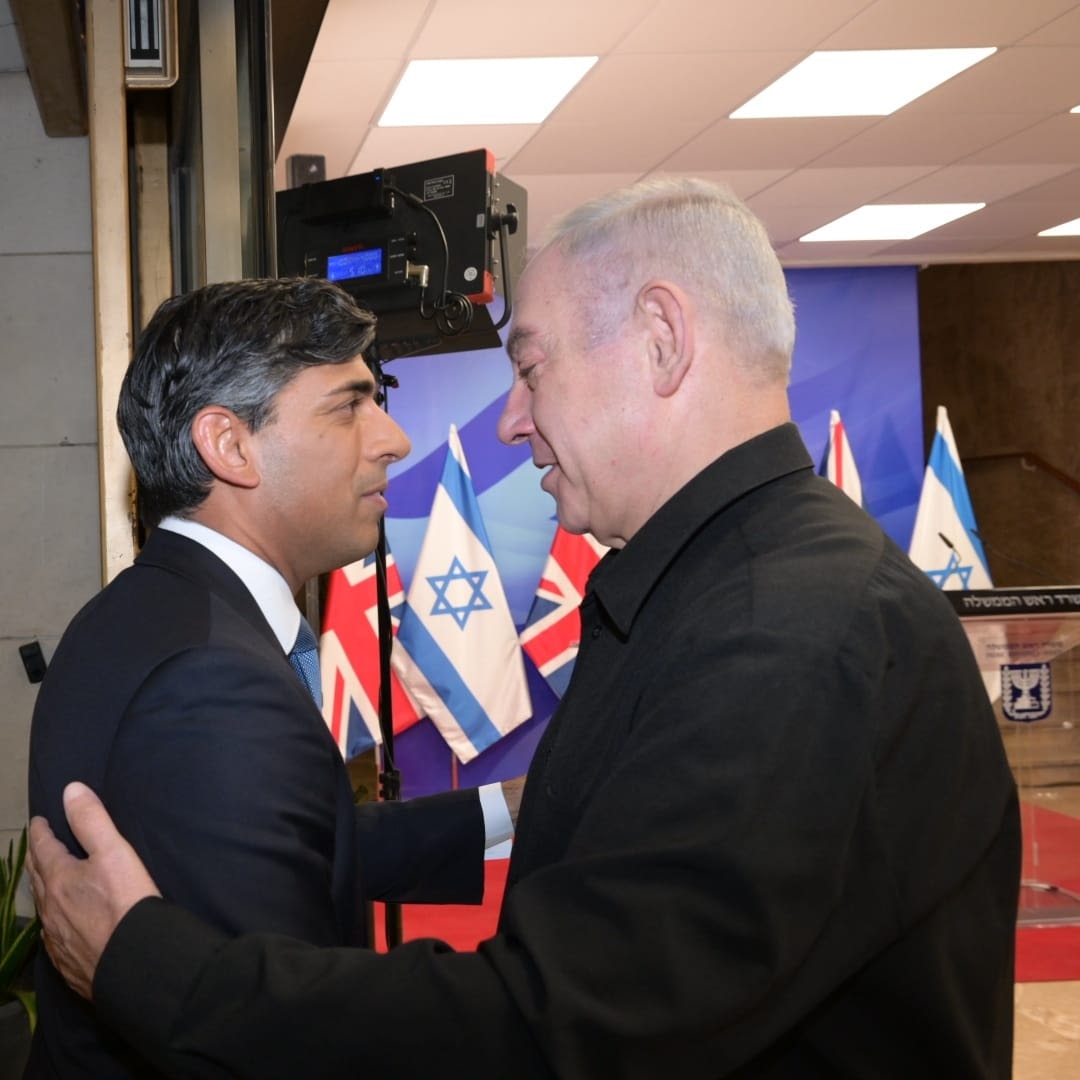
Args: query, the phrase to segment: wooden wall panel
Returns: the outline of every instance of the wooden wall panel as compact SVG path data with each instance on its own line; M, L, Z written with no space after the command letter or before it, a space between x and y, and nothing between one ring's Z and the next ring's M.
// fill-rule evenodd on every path
M936 405L947 406L995 585L1004 586L1080 583L1080 404L1080 262L1030 262L927 267L918 274L924 417L927 450L932 437Z

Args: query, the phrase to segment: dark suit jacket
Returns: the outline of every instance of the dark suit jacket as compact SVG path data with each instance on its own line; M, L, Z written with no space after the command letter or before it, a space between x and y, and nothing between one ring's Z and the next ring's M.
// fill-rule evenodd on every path
M77 849L64 817L60 795L66 782L79 778L96 790L164 892L225 932L275 931L321 945L365 943L364 900L477 900L482 892L483 824L475 791L408 803L354 805L346 769L319 713L246 587L224 563L192 539L156 529L137 559L76 616L62 639L41 687L32 725L30 760L30 812L45 815L60 838ZM37 976L41 1018L28 1076L99 1077L142 1075L143 1065L94 1017L93 1010L68 990L42 953Z
M430 942L409 942L385 956L346 950L317 950L276 937L226 939L165 902L144 900L123 919L101 959L93 989L102 1013L178 1076L271 1078L364 1076L608 1080L719 1078L1007 1078L1011 1072L1014 943L1021 849L1016 791L973 653L948 602L863 511L813 470L794 425L785 425L730 451L695 478L593 573L582 609L581 647L570 685L533 758L522 806L498 934L472 955L455 955ZM168 947L148 960L147 947L164 937ZM148 1004L137 992L151 979L155 996Z

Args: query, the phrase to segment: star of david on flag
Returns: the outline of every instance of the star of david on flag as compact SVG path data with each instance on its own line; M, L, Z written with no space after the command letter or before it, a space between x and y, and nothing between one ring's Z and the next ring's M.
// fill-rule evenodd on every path
M346 761L382 742L378 719L378 704L380 684L375 554L332 572L329 578L320 645L320 659L324 718ZM395 674L391 673L391 698L394 733L400 733L418 721L420 713ZM387 591L393 625L396 631L405 597L401 577L391 551L386 551Z
M821 473L842 490L859 506L863 506L861 482L854 460L843 423L837 410L831 410L830 415L829 438L824 464Z
M469 616L473 611L492 610L492 605L483 592L484 583L488 575L487 570L468 572L458 559L455 555L446 574L429 576L427 580L435 592L436 598L432 611L433 615L450 614L462 629L466 628ZM466 585L465 589L457 588L458 581Z
M409 691L443 736L460 762L466 763L532 715L521 647L488 539L456 426L451 426L443 473L438 486L392 654L392 665Z
M579 609L589 574L608 549L589 534L574 535L557 526L548 557L520 639L524 650L560 698L565 693L575 662L580 640L580 620Z
M993 588L982 543L977 534L977 526L958 452L945 406L938 406L936 430L926 469L909 550L909 557L943 590L959 590Z

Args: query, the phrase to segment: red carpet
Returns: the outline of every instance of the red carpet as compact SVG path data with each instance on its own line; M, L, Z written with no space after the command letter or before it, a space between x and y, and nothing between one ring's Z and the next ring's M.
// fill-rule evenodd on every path
M478 942L492 935L496 927L509 863L507 859L485 861L485 879L484 902L480 905L404 905L402 909L402 940L407 941L425 937L437 937L461 951L473 951ZM375 904L376 944L377 951L385 951L385 941L383 904Z
M1023 880L1044 883L1080 895L1080 819L1026 803L1022 803L1024 846ZM1016 982L1080 981L1080 925L1021 925L1017 933ZM1062 895L1024 888L1021 897L1021 915L1036 908L1053 914L1055 907L1072 906L1077 903Z
M437 936L459 950L472 950L495 930L509 860L491 860L485 864L485 902L481 905L406 905L402 911L403 940ZM1024 847L1024 879L1046 882L1080 895L1080 820L1025 803L1023 807ZM1021 927L1017 931L1016 982L1080 981L1080 925ZM382 906L376 905L376 935L379 951L386 951ZM1041 899L1039 895L1024 889L1023 904Z

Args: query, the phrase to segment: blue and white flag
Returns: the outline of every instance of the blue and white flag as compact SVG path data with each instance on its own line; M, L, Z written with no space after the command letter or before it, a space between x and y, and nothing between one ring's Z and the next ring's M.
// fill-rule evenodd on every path
M937 426L926 469L908 556L943 590L962 590L992 588L992 583L956 445L944 406L938 406Z
M400 679L464 764L530 717L532 709L518 636L503 589L456 428L451 426L447 456L392 652L392 664Z

